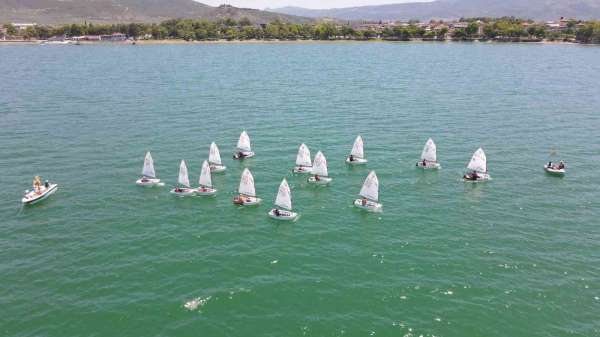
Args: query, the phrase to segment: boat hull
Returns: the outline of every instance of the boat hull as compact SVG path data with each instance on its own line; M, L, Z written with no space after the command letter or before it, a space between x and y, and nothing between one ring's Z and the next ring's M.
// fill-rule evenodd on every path
M233 203L240 206L252 206L257 205L261 203L262 199L261 199L257 197L244 196L240 197L241 196L237 196L233 198Z
M548 174L560 176L564 175L566 172L564 168L562 169L560 169L548 166L549 165L545 165L544 168L544 169Z
M293 169L293 173L305 174L305 173L307 174L312 172L312 167L298 166L297 166Z
M370 212L381 212L382 210L382 204L371 201L370 200L363 204L363 199L356 199L354 202L354 206L367 211Z
M195 189L187 188L181 188L180 191L178 191L174 188L172 189L171 189L170 193L176 196L181 197L191 196L195 195L196 191Z
M319 185L325 185L329 184L332 180L332 178L328 177L319 177L318 181L315 177L316 176L312 176L307 179L307 182L312 184Z
M478 175L477 179L473 179L469 177L472 175L468 174L467 174L463 176L463 180L466 182L473 182L471 183L483 182L487 181L491 179L490 175L486 173L478 173Z
M145 187L164 186L164 183L161 182L160 179L156 178L141 178L136 181L136 185Z
M422 161L420 161L416 163L417 168L418 167L426 170L429 169L440 169L441 167L441 165L439 163L435 162L426 162L424 166Z
M240 152L237 152L233 154L233 159L240 160L241 160L254 157L255 155L256 154L252 151L242 151L240 156Z
M42 192L38 194L34 191L31 191L25 194L25 195L22 199L22 203L26 205L30 205L35 204L42 201L46 199L53 194L58 190L58 185L56 184L50 184L49 187Z
M226 171L226 166L222 165L210 164L210 169L211 173L218 173Z
M202 187L200 187L195 190L196 195L203 196L214 196L217 192L217 190L212 188Z
M298 215L297 213L289 211L283 210L278 210L279 214L280 215L276 215L275 210L277 209L271 209L268 213L269 217L270 217L277 220L284 221L292 221L297 219Z
M347 157L345 161L347 163L345 164L354 165L363 165L367 163L368 161L367 159L361 158L356 158L355 156L351 162L349 157Z

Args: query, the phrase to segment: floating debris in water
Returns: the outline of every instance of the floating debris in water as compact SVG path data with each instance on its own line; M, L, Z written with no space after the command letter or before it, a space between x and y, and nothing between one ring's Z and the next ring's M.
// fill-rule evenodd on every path
M274 260L269 263L273 264L277 264L278 262L278 260Z

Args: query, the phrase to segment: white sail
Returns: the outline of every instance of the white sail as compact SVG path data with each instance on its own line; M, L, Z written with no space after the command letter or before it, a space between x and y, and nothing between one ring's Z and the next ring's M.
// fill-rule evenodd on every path
M377 202L378 200L378 196L379 182L377 177L375 171L371 171L365 180L359 194L365 198Z
M208 161L213 164L220 165L222 165L220 153L218 148L214 141L210 144L209 159Z
M211 172L210 167L207 161L205 160L202 165L201 172L199 180L199 185L202 186L212 188Z
M482 148L479 148L473 155L467 167L469 170L476 171L482 173L488 172L487 171L487 165L486 156Z
M251 148L250 139L246 131L243 131L240 135L237 145L237 149L241 151L250 152L251 152Z
M292 209L291 198L291 191L289 186L285 178L284 178L281 183L279 187L277 196L275 201L275 205L280 207L291 211Z
M421 160L425 160L429 162L437 162L436 147L436 145L432 139L430 137L426 143L423 149L421 156Z
M256 196L253 176L252 175L250 171L246 168L245 168L242 174L238 191L241 194L249 196L254 197Z
M313 164L312 174L327 177L328 175L327 162L325 157L321 151L319 151L316 155L314 159Z
M184 186L189 188L190 186L190 184L188 174L188 170L184 160L182 160L180 166L179 172L178 183Z
M311 160L311 156L309 148L308 148L304 143L300 145L298 152L296 161L296 165L301 166L309 167L312 165Z
M155 178L156 175L155 172L153 161L153 159L149 151L147 153L144 160L144 165L142 173L144 177L145 176L151 178Z
M351 155L357 158L364 158L364 149L363 140L361 136L360 135L356 137L356 138L351 151Z

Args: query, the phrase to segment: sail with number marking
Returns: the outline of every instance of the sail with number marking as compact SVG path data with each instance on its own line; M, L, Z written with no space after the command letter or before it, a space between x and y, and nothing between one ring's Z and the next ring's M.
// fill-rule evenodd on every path
M470 170L475 171L481 173L486 173L487 171L487 163L486 156L482 148L479 148L473 155L467 167Z
M199 185L202 186L212 188L212 183L210 166L206 160L205 160L202 165L201 172L199 180Z
M220 153L218 148L215 142L212 142L210 146L209 155L209 162L213 164L220 165L222 165Z
M184 186L189 188L190 184L188 174L188 170L186 164L184 160L182 160L180 166L179 172L178 183Z
M248 168L245 168L242 174L238 191L241 194L253 197L257 196L256 195L253 176L252 175Z
M296 165L301 166L309 167L312 165L311 160L311 156L309 148L303 143L302 143L299 148L296 161Z
M378 196L379 182L377 177L375 171L371 171L365 180L361 189L359 193L363 197L376 202L378 201Z
M362 137L360 135L356 137L356 138L351 151L351 155L357 158L363 159L364 157L364 146Z
M250 139L246 131L243 131L240 135L237 145L237 149L241 151L250 152L251 152L251 146Z
M424 147L421 156L421 160L424 160L430 162L437 162L436 148L436 144L434 142L431 138L429 138Z
M286 179L284 178L281 183L279 187L277 196L275 201L275 205L288 210L290 211L292 210L291 195L291 191Z
M312 173L315 175L323 176L327 177L328 175L327 162L325 157L321 151L319 151L316 155L313 162L313 166Z
M151 178L155 178L156 174L155 173L154 165L152 156L151 156L150 152L147 152L146 157L145 155L143 170L142 172L143 176Z

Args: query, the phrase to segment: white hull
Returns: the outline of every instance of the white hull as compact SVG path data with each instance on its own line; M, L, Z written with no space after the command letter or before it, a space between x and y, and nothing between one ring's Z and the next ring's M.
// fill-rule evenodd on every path
M418 161L420 162L417 162L416 166L423 169L440 169L441 167L441 165L439 163L435 162L426 162L424 166L422 161Z
M472 182L474 183L479 182L483 182L487 181L491 179L490 175L486 173L478 173L478 178L474 180L472 179L467 179L466 176L467 175L463 176L463 180L466 182Z
M367 163L368 161L367 159L354 157L352 161L350 161L349 157L347 157L345 162L350 165L363 165Z
M250 158L255 156L255 153L252 151L248 152L244 151L241 151L241 156L239 152L234 153L233 155L233 159L241 160L242 159Z
M160 179L154 178L141 178L137 180L136 183L139 186L149 187L158 186L164 186L164 183L161 183Z
M195 190L196 194L196 195L205 196L213 196L216 194L217 190L213 188L201 187L199 187Z
M25 204L34 204L46 199L47 198L58 190L58 185L56 184L50 184L48 188L42 187L43 191L39 193L32 191L26 193L22 199L22 203Z
M316 176L312 176L307 179L308 183L319 185L325 185L329 184L332 180L332 178L328 177L324 177L320 176L318 181L315 177Z
M297 166L293 169L293 173L311 173L312 171L312 167L302 166Z
M187 188L181 188L180 191L178 191L174 188L172 189L171 189L170 193L176 196L183 197L189 196L193 196L196 192L196 190L195 189Z
M555 167L550 167L547 165L545 165L544 168L547 173L555 175L564 175L566 172L564 168L563 169L553 168Z
M224 172L226 170L226 166L222 165L212 164L210 164L210 169L211 173L217 173Z
M369 200L364 204L363 203L363 199L356 199L354 202L354 206L365 210L371 212L381 212L382 210L382 204L374 202Z
M233 203L237 205L244 206L250 206L257 205L261 203L262 199L261 199L257 197L243 196L241 197L237 196L233 198Z
M298 214L294 212L283 210L278 210L279 214L280 215L275 215L275 209L271 209L268 213L269 216L274 219L278 220L287 221L291 221L295 220L298 216Z

